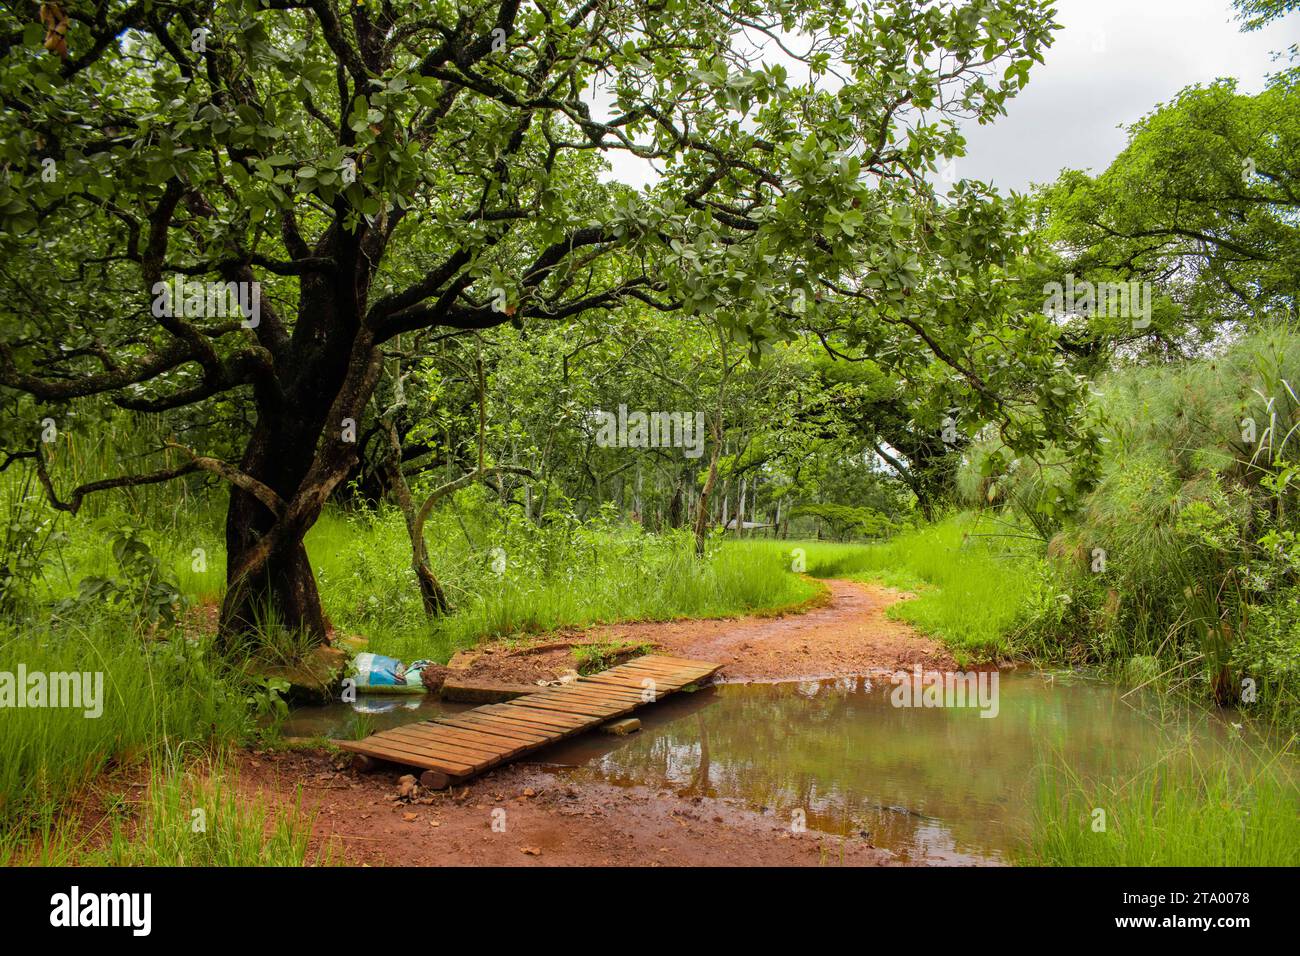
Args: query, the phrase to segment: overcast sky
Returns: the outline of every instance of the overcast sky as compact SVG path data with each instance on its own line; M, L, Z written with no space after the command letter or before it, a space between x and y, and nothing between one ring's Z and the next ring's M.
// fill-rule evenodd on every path
M1033 182L1051 182L1063 167L1103 170L1127 142L1122 125L1133 123L1160 102L1169 101L1184 86L1235 76L1245 91L1256 92L1263 87L1266 75L1282 65L1270 56L1300 39L1300 14L1293 14L1255 32L1241 33L1230 0L1056 0L1057 20L1062 26L1042 65L1034 66L1028 87L1009 103L1006 115L990 126L965 128L969 154L957 162L958 177L989 181L1003 189L1026 189Z
M1136 120L1185 86L1235 76L1246 92L1261 90L1267 74L1281 67L1270 55L1300 40L1300 13L1290 15L1257 32L1241 33L1230 0L1056 0L1057 21L1061 26L1043 64L1034 66L1028 87L1008 103L1008 114L989 126L967 126L968 154L956 162L957 177L989 181L1003 190L1026 190L1033 182L1051 182L1063 167L1103 170L1127 142L1122 126ZM610 177L639 187L656 178L644 162L620 151L605 154L614 166Z

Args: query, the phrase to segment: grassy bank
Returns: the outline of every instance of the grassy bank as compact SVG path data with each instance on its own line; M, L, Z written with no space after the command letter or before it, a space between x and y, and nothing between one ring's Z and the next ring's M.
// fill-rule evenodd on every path
M714 548L703 562L696 559L689 534L648 535L638 528L614 524L560 526L554 529L511 528L501 535L464 533L452 523L445 536L429 536L435 547L434 566L453 603L453 614L430 622L424 618L410 566L409 547L400 515L395 510L353 515L326 514L307 538L327 612L336 626L367 636L370 650L401 658L446 660L456 649L473 646L481 640L617 621L720 617L795 606L817 595L817 586L792 572L782 552L759 541L728 542Z
M140 786L115 786L112 777L101 782L93 798L76 812L68 813L27 835L26 841L0 840L0 864L103 866L296 866L335 862L332 853L313 854L308 850L313 820L297 806L271 807L260 797L249 798L239 795L236 776L227 758L219 751L189 753L182 750L155 756L145 780Z
M1226 758L1208 765L1189 749L1173 749L1163 761L1118 784L1094 785L1077 780L1068 767L1046 767L1037 791L1034 833L1023 862L1038 865L1081 866L1291 866L1300 864L1300 793L1291 757L1259 755L1250 766L1238 766Z

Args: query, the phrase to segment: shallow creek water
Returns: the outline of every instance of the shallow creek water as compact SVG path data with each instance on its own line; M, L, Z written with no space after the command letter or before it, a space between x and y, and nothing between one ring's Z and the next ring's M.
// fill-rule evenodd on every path
M1154 696L1126 695L1122 687L1069 672L1002 673L997 717L981 718L977 709L893 707L888 679L859 677L764 684L726 684L672 697L636 712L643 730L625 738L592 732L551 746L526 759L567 769L575 783L590 780L672 791L684 797L728 798L773 816L774 824L789 825L802 810L808 829L862 836L904 859L955 862L1008 862L1030 827L1037 781L1045 768L1066 765L1080 780L1123 780L1162 755L1174 740L1190 739L1195 748L1222 754L1222 748L1247 750L1227 719L1201 711L1174 719L1160 717ZM287 735L355 736L359 719L372 731L465 708L423 699L378 699L297 710L282 730ZM382 710L360 718L355 708Z

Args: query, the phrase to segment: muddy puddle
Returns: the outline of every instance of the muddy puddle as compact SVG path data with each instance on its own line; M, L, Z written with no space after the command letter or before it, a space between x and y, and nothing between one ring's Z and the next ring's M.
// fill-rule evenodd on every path
M337 703L321 706L306 706L295 708L281 727L281 735L288 737L326 737L338 739L359 739L369 734L399 726L465 710L472 709L473 705L448 702L422 694L408 695L360 695L355 703Z
M997 716L983 719L978 708L894 707L887 676L760 684L728 684L674 696L637 712L643 730L625 738L593 732L549 747L527 760L557 768L576 784L589 780L672 791L682 797L725 798L772 815L775 825L803 825L826 833L861 835L905 860L959 863L1011 863L1031 824L1037 780L1046 767L1068 766L1080 780L1122 780L1161 757L1174 741L1191 739L1195 748L1222 755L1224 749L1247 751L1230 720L1201 711L1175 719L1157 712L1155 696L1131 695L1112 684L1071 672L1000 674ZM284 729L285 735L347 737L466 708L427 700L369 698L356 704L297 710Z

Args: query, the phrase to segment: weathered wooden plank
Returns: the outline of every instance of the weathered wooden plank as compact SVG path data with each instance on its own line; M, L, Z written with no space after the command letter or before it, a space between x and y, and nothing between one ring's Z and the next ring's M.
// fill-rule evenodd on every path
M457 739L448 729L438 728L423 728L413 731L407 731L403 728L396 728L388 734L394 739L401 739L430 750L446 750L450 752L461 751L467 759L484 760L497 759L504 749L496 746L483 746Z
M637 690L653 688L662 691L674 691L690 684L692 680L672 680L640 675L630 675L626 677L603 677L593 678L593 683L615 687L637 689Z
M377 733L363 741L339 741L339 747L369 757L425 769L422 779L426 786L441 787L574 734L608 723L649 702L646 691L652 689L656 700L690 684L697 683L714 674L721 666L706 662L649 655L573 682L523 695L509 702L485 705L466 711Z
M576 691L582 691L592 693L598 693L608 696L617 696L632 697L636 696L634 689L596 683L586 678L557 689L554 693L566 693Z
M655 672L670 675L677 674L688 668L677 665L643 661L630 661L611 669L619 671Z
M523 707L530 709L539 709L557 713L574 715L582 717L605 717L613 710L623 707L635 707L629 703L599 702L587 701L577 698L558 699L551 697L529 697L510 702L509 706Z
M525 751L530 748L531 742L517 740L511 741L506 738L488 735L479 731L466 729L439 723L439 734L450 742L478 751L509 757Z
M383 743L395 749L423 755L431 759L444 761L475 770L498 761L495 753L472 751L435 739L408 736L400 733L400 728L392 732L385 732Z
M364 741L341 741L337 744L344 749L396 763L445 772L458 777L472 775L476 770L475 766L454 761L436 760L424 753L410 750L393 744L386 739L381 741L368 738Z
M540 743L549 739L550 735L544 732L525 731L516 724L507 723L488 718L484 715L441 717L438 722L445 725L480 732L503 741L516 741L520 743Z
M550 695L550 699L561 700L574 700L606 703L616 705L626 705L639 706L642 702L640 693L635 691L591 686L584 686L567 689L563 692Z
M459 726L480 727L486 732L508 738L540 743L545 741L553 736L553 729L520 723L494 715L476 714L472 716L461 715L454 718L449 718L449 722Z
M514 707L503 704L494 707L508 708L501 711L492 711L493 714L530 726L546 728L554 732L566 731L586 724L587 720L574 715L567 717L551 712Z

